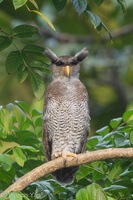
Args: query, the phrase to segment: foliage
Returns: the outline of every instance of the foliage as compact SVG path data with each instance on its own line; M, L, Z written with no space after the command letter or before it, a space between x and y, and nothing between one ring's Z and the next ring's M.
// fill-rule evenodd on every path
M33 36L35 36L34 37L39 35L38 29L36 27L27 25L19 25L12 30L12 34L10 35L7 33L1 28L1 33L2 31L5 36L0 36L1 44L1 50L2 50L8 47L12 44L16 47L16 51L9 52L11 53L7 56L6 63L6 69L8 74L11 74L17 72L17 77L19 82L22 83L27 77L29 75L31 79L31 83L33 91L36 97L36 98L41 99L41 98L44 94L45 88L43 79L40 74L40 72L49 73L50 73L50 70L47 63L44 62L44 56L43 54L44 48L41 47L36 45L28 45L24 46L20 51L16 45L15 46L14 40L20 40L20 38L25 38L27 39Z
M81 166L75 176L75 180L73 184L66 186L60 185L49 175L38 180L30 185L22 192L12 192L6 195L2 198L0 200L4 200L9 196L10 199L18 200L25 199L63 199L70 200L74 199L78 200L82 199L87 200L115 200L132 199L133 189L132 187L133 181L132 177L133 173L132 159L109 159L102 161L98 161ZM43 149L41 141L42 135L42 113L34 108L31 112L29 105L21 101L16 101L15 104L10 103L4 107L1 106L0 113L0 133L1 147L5 143L16 143L11 147L6 149L0 156L1 168L0 166L1 179L0 184L1 192L7 188L13 182L20 177L39 165L43 164L44 160ZM112 147L132 147L133 141L133 110L129 110L124 113L122 117L116 118L111 120L109 125L98 130L96 136L91 137L88 139L87 150L92 151L100 149L106 149Z
M91 51L89 57L85 62L84 68L81 67L81 79L85 84L89 92L91 111L91 133L94 134L95 130L100 127L95 136L89 138L86 150L90 151L115 147L132 147L133 141L133 123L132 119L133 113L133 109L123 112L128 108L132 108L132 86L133 82L132 63L133 58L132 53L132 46L133 36L131 31L132 23L133 4L131 0L126 1L128 6L126 10L125 0L105 1L107 0L73 0L69 1L65 0L40 1L30 0L11 0L13 1L0 0L1 9L0 12L0 49L1 53L0 60L1 64L0 73L0 102L8 102L8 105L0 107L0 144L1 148L0 161L0 172L1 176L0 185L0 193L4 190L17 179L44 162L44 154L41 141L42 139L42 112L30 108L34 100L33 96L27 89L30 81L35 97L40 100L43 95L45 90L45 85L49 80L48 74L51 72L46 59L43 54L44 48L48 46L53 49L59 55L72 55L85 46ZM103 161L99 161L81 166L79 170L76 174L74 184L67 186L62 186L56 183L52 176L48 175L33 183L21 192L13 192L0 199L3 200L8 198L13 200L30 199L66 199L71 200L76 199L107 200L128 200L133 199L133 174L132 159L110 159ZM105 34L106 30L111 38L114 36L114 45L107 43L108 39ZM9 103L14 101L19 93L19 99L31 98L25 100L31 105L17 100L15 104ZM19 85L14 82L14 73L21 84L20 89L16 88ZM51 31L44 23L44 19L54 31L56 26L57 33ZM5 62L7 73L13 76L7 77L4 73L4 67ZM99 35L93 30L93 26L100 33ZM42 17L42 21L38 18L35 14ZM9 90L12 84L12 92ZM109 125L105 126L109 120ZM43 79L46 80L44 85Z
M13 29L11 33L6 32L1 25L0 30L2 34L0 37L0 51L1 51L13 44L16 50L11 52L10 53L7 57L6 62L6 69L9 75L10 74L16 72L17 72L18 81L21 83L26 79L28 75L29 75L31 79L31 83L34 94L35 95L37 99L41 99L44 93L45 89L44 83L42 78L40 74L40 72L49 72L49 69L47 67L47 63L44 62L44 58L43 54L44 48L41 47L36 45L28 45L24 46L21 50L17 47L14 41L14 40L18 40L21 42L25 43L24 39L28 39L32 37L33 37L33 39L40 36L37 28L33 26L29 25L19 25ZM111 39L113 39L109 30L101 20L100 17L95 14L90 10L92 10L87 0L71 0L72 4L78 14L85 13L90 20L94 26L99 32L102 28L102 27L106 29L106 30L109 34ZM39 11L38 12L39 8L35 0L24 0L20 1L12 0L15 10L25 5L28 9L28 10L33 12L39 15L45 20L47 21L47 22L54 31L55 29L51 21ZM53 3L55 7L58 11L62 10L66 5L66 0L59 1L57 0L53 0ZM118 1L118 2L121 6L123 10L124 12L125 10L125 4L123 0ZM28 6L27 5L28 1L38 10L30 10ZM100 0L94 0L94 3L99 6L104 2ZM32 57L32 62L31 60Z
M103 27L109 33L111 40L112 38L110 31L108 29L98 16L91 11L91 7L87 0L71 0L71 2L74 8L79 15L83 13L85 13L86 14L88 18L97 30L100 31ZM37 4L35 0L22 0L20 1L16 0L12 0L12 2L14 6L15 10L16 10L21 7L25 5L30 12L33 12L39 15L48 23L51 28L55 31L55 29L51 21L45 16L40 12L38 11L39 9ZM58 11L62 10L66 6L67 0L52 0L53 4ZM124 13L126 8L125 0L117 0L121 7L123 11ZM104 0L93 0L96 5L99 6L103 3ZM27 5L28 1L38 10L30 10L28 6Z
M16 101L16 99L25 101L31 105L36 101L32 93L39 101L44 93L46 87L50 80L51 74L49 77L50 69L48 66L48 61L43 54L44 48L50 48L58 55L73 55L79 50L86 46L90 53L88 57L84 62L80 70L80 78L87 88L90 98L92 125L91 131L93 135L97 129L107 124L111 118L120 116L128 106L132 108L131 94L132 76L132 44L133 38L132 34L128 33L131 27L125 27L126 25L132 23L132 0L127 1L127 8L124 15L121 8L125 8L125 0L115 1L95 0L89 1L69 1L64 0L60 1L52 1L46 0L45 2L32 0L22 1L10 1L2 0L0 4L1 5L0 14L0 22L1 26L0 31L0 61L1 65L0 70L0 103L5 104ZM42 14L46 15L55 26L57 32L53 32L41 17L28 11L35 10ZM105 24L108 29L112 31L114 45L110 42L105 30L103 28L100 32L101 24ZM13 6L15 3L19 3L20 7L15 10ZM116 40L113 30L119 30ZM84 7L85 10L80 14L76 11L75 7L81 11ZM93 24L98 29L98 33L93 27ZM21 83L23 84L18 84L16 79ZM33 93L31 91L30 86L31 84ZM5 68L5 62L6 64L6 71ZM126 32L124 27L127 31L127 35ZM87 7L85 7L87 2Z

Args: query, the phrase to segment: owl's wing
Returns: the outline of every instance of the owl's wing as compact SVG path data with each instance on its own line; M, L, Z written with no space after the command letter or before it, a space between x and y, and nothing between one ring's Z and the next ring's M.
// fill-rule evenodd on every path
M43 144L45 151L46 160L49 161L51 160L52 144L53 143L48 140L48 132L46 126L45 121L43 121Z
M46 124L46 119L43 119L43 144L45 152L46 160L49 161L51 160L52 144L52 141L49 140L49 135ZM47 108L48 98L47 93L45 96L44 111L44 116Z
M84 140L83 140L81 145L82 149L81 147L81 152L79 153L83 153L84 152L86 148L87 140L89 133L90 132L86 131L86 135L84 136Z

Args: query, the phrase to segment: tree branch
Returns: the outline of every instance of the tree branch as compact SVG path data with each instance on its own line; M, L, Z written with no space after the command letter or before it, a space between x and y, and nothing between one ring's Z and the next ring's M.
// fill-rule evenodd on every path
M22 190L30 184L41 177L42 177L58 169L65 167L75 166L78 165L82 165L86 163L92 162L100 160L103 160L111 158L133 158L133 148L108 148L110 149L99 150L85 153L77 155L77 158L73 157L68 157L66 158L66 162L64 162L64 158L61 157L57 159L50 161L34 169L23 176L10 186L3 192L0 195L0 197L4 195L6 193L12 191L20 191Z
M48 38L53 38L61 43L61 42L63 43L64 41L64 43L68 42L79 43L89 43L89 44L94 42L95 41L94 37L90 36L83 35L79 36L65 33L61 34L56 34L43 29L40 29L40 32L43 37ZM128 34L132 34L133 32L133 23L128 25L127 25L121 28L122 29L115 30L111 32L112 38L115 39L122 37ZM106 34L101 37L101 41L104 42L109 41L110 39L108 34Z

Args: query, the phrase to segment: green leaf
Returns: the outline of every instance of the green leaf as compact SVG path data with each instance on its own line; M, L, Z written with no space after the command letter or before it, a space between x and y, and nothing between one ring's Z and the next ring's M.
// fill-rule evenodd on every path
M103 142L106 138L109 142L109 136L111 139L113 135L114 138L114 135L118 134L119 136L119 131L114 131L112 132L111 132L105 135L102 140Z
M34 60L36 61L31 62L30 65L32 68L40 71L48 74L49 73L51 73L51 69L49 65L46 63L42 61Z
M26 160L26 157L21 149L21 148L18 147L14 147L13 152L13 156L14 154L15 159L18 164L19 165L23 167Z
M0 131L0 138L7 138L7 135L4 133ZM3 147L2 143L0 141L0 146Z
M0 51L1 51L8 47L9 45L10 47L10 45L12 42L13 41L9 38L5 36L0 36Z
M56 31L54 26L50 20L44 15L38 11L36 10L30 10L33 12L41 16L48 24L54 31Z
M5 154L0 154L0 161L2 166L5 171L9 171L11 169L12 165L12 160L10 156L11 155Z
M123 12L125 12L126 8L126 4L125 0L117 0L117 1L120 5L122 9Z
M39 10L38 6L35 0L29 0L35 7L38 11Z
M14 107L14 111L16 118L19 123L19 124L25 121L26 117L24 112L23 112L21 108L16 105Z
M39 117L35 122L35 127L41 127L42 125L42 118Z
M89 198L87 199L92 200L107 200L107 197L105 193L102 189L101 186L100 186L96 184L92 184L88 186L87 189L88 196Z
M98 150L100 146L101 149L113 147L113 144L110 144L110 141L104 141L106 142L102 142L96 145L96 146Z
M22 194L21 194L18 192L11 192L9 195L9 199L12 200L22 200L23 199Z
M101 171L97 171L95 170L92 175L93 179L93 182L96 182L97 180L101 180L106 177L105 176Z
M24 102L20 101L15 101L15 103L25 111L28 113L30 113L30 108L28 104Z
M22 56L23 56L21 52L18 51L14 51L12 52L7 56L6 63L6 69L9 74L12 73L16 72L20 65L23 65L23 61L22 58L23 60Z
M5 107L4 110L3 108L0 114L0 119L4 129L4 133L6 133L6 134L10 132L10 126L12 122L12 115L11 110L10 112L7 107L7 111Z
M29 54L40 55L38 56L42 55L40 56L44 55L41 53L44 52L44 48L40 47L41 46L31 45L27 45L29 46L25 46L22 50L24 53Z
M118 192L119 190L119 193L122 189L122 191L128 188L120 185L111 185L110 187L104 188L105 192L106 190L109 191L114 191Z
M26 4L27 0L12 0L13 2L13 3L15 10L21 7Z
M6 109L6 118L10 119L11 118L13 117L14 111L14 105L12 103L8 103L10 104L7 104Z
M112 180L118 177L122 171L122 169L119 162L118 162L114 164L112 168L108 174L109 179Z
M78 171L77 170L76 177L77 182L78 181L84 178L88 175L93 171L92 167L86 166L88 165L83 165L83 167L82 165Z
M0 191L4 190L10 185L12 185L10 184L14 181L15 175L15 170L13 166L9 171L5 171L1 166L0 168Z
M133 143L133 129L130 133L130 142Z
M27 196L27 192L25 197L24 193L23 196L23 200L30 200Z
M5 132L9 133L11 130L12 123L14 114L14 105L11 103L9 103L5 108L4 110L3 108L3 113L1 115L1 119L5 129Z
M36 109L33 109L32 112L32 117L36 117L42 115L42 112Z
M19 140L21 143L22 144L23 144L27 146L31 146L37 144L41 143L40 142L35 136L33 132L25 130L22 130L18 132L17 135L19 139Z
M110 122L110 126L113 128L119 127L118 126L118 124L119 126L122 121L122 118L120 117L121 118L116 118L111 120Z
M107 31L111 40L112 40L112 36L109 30L101 20L100 17L95 14L89 10L86 10L85 12L93 25L95 26L93 27L99 31L103 28L102 27Z
M20 25L16 27L13 29L13 33L15 34L13 34L15 37L26 38L34 36L38 36L39 34L38 29L36 27L29 25Z
M127 111L123 114L123 121L127 121L128 120L132 117L133 117L133 109L131 109Z
M4 0L0 0L0 4L2 1Z
M6 200L7 198L6 199L7 195L3 195L5 196L0 197L0 200Z
M102 189L103 188L98 187L100 188L97 188L96 199L94 200L107 200L107 197L105 193Z
M96 133L97 133L104 136L110 132L110 130L109 126L106 126L96 131Z
M52 0L53 3L56 9L59 11L63 9L65 7L67 0Z
M93 150L97 150L95 149L97 144L102 141L102 136L98 135L96 136L90 137L88 140L87 146L87 150L90 150L88 151Z
M111 197L107 196L107 200L117 200Z
M97 15L92 12L88 10L86 10L86 13L91 22L98 31L99 29L100 26L101 28L101 20Z
M88 196L87 191L86 189L80 189L76 194L76 200L81 200L81 199L85 200L89 200Z
M117 137L119 138L115 138L114 142L115 142L116 147L124 147L125 145L129 145L129 140L127 140L123 137Z
M130 132L131 128L131 126L130 125L124 126L126 125L123 126L119 126L117 129L117 131L125 133L125 132L128 133ZM130 122L131 122L131 121L130 120Z
M103 161L95 161L91 163L91 167L92 165L94 169L97 169L102 162Z
M26 67L23 65L22 65L18 67L17 74L17 78L20 83L24 82L28 75L28 71Z
M101 23L103 28L108 32L110 39L111 40L112 40L112 36L110 31L109 30L102 21Z
M32 152L38 152L40 151L34 148L35 147L22 145L18 147L25 150L28 150Z
M79 14L83 13L86 9L87 5L87 0L71 0L73 5L73 6L78 13Z
M54 192L56 194L61 193L62 191L62 193L67 191L66 188L60 186L56 186Z
M38 100L40 100L44 94L45 88L44 82L42 78L38 73L32 72L31 77L31 83L34 94Z
M103 3L103 1L105 0L94 0L94 1L98 7L99 6Z

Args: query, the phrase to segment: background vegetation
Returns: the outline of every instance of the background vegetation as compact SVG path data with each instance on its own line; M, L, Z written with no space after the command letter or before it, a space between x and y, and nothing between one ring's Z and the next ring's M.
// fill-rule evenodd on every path
M0 171L1 175L0 186L0 191L6 189L11 183L24 174L44 162L41 140L42 133L41 128L41 122L44 91L51 79L51 72L48 65L49 61L42 55L45 48L50 48L59 55L73 55L85 46L89 49L90 54L81 66L80 75L80 79L87 87L90 99L91 121L91 137L88 142L87 150L96 150L101 148L118 147L131 147L133 142L132 125L132 120L128 118L132 116L132 110L123 115L124 112L133 108L133 94L132 90L133 80L133 69L132 65L133 57L133 24L132 20L133 6L132 0L125 1L123 0L92 0L88 1L84 0L60 1L37 1L31 0L13 1L0 0L0 96L1 112L0 124L1 154L0 160L1 164ZM70 186L60 186L52 179L50 175L30 185L23 193L28 196L11 193L9 199L20 199L24 198L35 199L99 199L132 199L133 191L131 185L133 185L132 174L133 176L132 159L124 160L113 160L101 161L82 166L76 175L75 182ZM93 191L92 196L88 196L88 192ZM100 129L95 136L95 131Z

